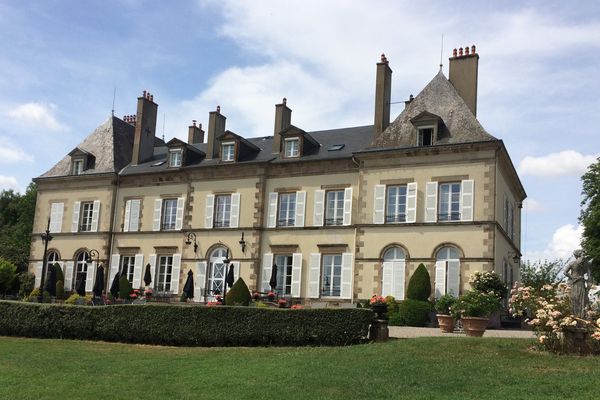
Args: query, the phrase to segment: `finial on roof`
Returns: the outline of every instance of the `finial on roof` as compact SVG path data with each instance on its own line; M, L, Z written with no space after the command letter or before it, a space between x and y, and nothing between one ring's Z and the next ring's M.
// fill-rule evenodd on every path
M287 98L284 97L282 101L283 105L286 105L287 103Z
M220 113L220 105L217 105L216 112Z
M382 53L381 56L381 61L379 62L384 63L386 63L387 65L388 61L384 53Z

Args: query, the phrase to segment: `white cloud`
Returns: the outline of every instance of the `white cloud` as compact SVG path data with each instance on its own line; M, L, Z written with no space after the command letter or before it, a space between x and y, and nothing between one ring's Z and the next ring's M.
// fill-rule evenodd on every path
M581 247L581 242L583 231L583 226L579 225L575 226L571 224L567 224L560 227L555 231L550 242L548 244L544 250L538 251L532 251L525 255L528 260L544 259L551 260L559 258L565 259L565 260L572 256L573 251Z
M11 189L15 191L20 192L21 190L16 178L12 176L6 176L0 175L0 190L7 190Z
M523 159L519 164L519 173L523 175L529 175L547 177L551 177L571 175L582 175L590 164L594 163L599 155L585 155L573 150L566 150L558 153L553 153L543 156L538 157L528 156Z
M10 163L29 162L33 161L33 157L25 152L19 148L13 145L8 138L0 136L0 163Z
M524 202L524 206L527 211L533 213L541 213L547 211L547 208L541 203L535 199L533 198L527 198Z
M12 118L21 124L27 126L36 126L42 129L47 129L53 131L62 131L67 128L57 120L55 116L56 110L57 108L55 104L49 104L37 102L28 102L17 106L7 112L6 115Z

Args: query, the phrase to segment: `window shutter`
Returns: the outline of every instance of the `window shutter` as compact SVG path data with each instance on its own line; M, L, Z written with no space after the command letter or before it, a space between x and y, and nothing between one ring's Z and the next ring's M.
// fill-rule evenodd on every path
M297 298L301 297L301 288L302 266L302 253L294 253L292 256L292 266L291 289L291 296Z
M324 220L324 208L325 190L315 190L314 194L315 198L314 201L313 226L323 226Z
M263 256L262 271L261 275L262 281L262 292L268 292L270 289L269 283L272 271L273 259L273 253L265 253Z
M123 228L123 232L128 232L130 228L131 208L131 200L127 200L125 205L124 220Z
M177 201L176 223L175 229L177 230L181 230L183 225L185 199L184 197L180 197Z
M52 203L51 207L50 218L50 231L53 233L60 233L62 228L62 222L64 207L64 203Z
M352 194L353 190L350 186L350 188L346 188L344 191L344 196L343 219L343 225L350 225L351 223L352 211Z
M341 282L341 298L348 299L352 299L353 279L353 253L343 253L342 256Z
M152 284L156 287L156 261L157 257L156 254L150 254L149 256L148 263L150 266L152 280Z
M241 197L240 193L233 193L231 196L230 222L230 227L233 228L239 228L240 204Z
M276 227L277 210L277 206L278 194L275 192L270 192L269 195L268 213L267 222L267 226L268 228L272 228Z
M295 227L304 227L305 221L305 211L306 195L306 191L297 191L296 194L296 198L295 221Z
M71 232L74 232L72 233L78 232L79 224L79 217L80 213L81 203L80 201L75 201L73 207L72 221Z
M93 203L92 221L91 226L91 231L93 232L97 232L98 230L99 219L100 205L100 201L96 199Z
M211 194L206 196L205 220L205 228L209 229L213 228L214 206L215 196Z
M88 266L86 274L85 292L90 292L93 290L95 274L96 266L96 262L94 261Z
M309 259L309 279L308 298L319 298L320 278L320 273L321 253L311 253Z
M111 262L110 266L109 279L107 283L107 287L110 288L114 279L115 275L119 272L120 256L119 254L113 254L111 257Z
M137 254L135 255L134 264L134 270L133 281L132 285L134 289L140 288L141 286L141 281L143 266L143 254Z
M206 275L207 261L201 261L196 263L196 278L194 284L194 298L196 302L205 301L204 297L206 281Z
M393 285L392 296L397 300L404 300L405 296L405 260L399 261L393 261Z
M425 215L425 222L437 222L437 200L438 182L427 182L426 187Z
M161 225L161 219L162 203L162 199L155 199L154 203L153 220L153 231L160 231Z
M436 261L435 268L435 298L438 299L446 293L446 261Z
M36 263L35 282L35 288L39 288L41 284L41 279L43 266L43 262L38 262Z
M461 183L461 221L473 221L473 212L474 190L474 180L463 180Z
M179 287L181 259L181 254L179 253L177 254L173 254L173 262L171 278L171 291L174 295L179 293Z
M512 203L509 202L508 205L508 209L509 221L508 225L509 229L508 234L509 232L509 237L510 237L512 241L514 238L514 226L513 207Z
M457 260L448 260L447 279L447 293L451 294L457 298L459 294L460 276L460 262Z
M417 198L417 182L412 182L407 184L406 215L406 223L416 223Z
M392 295L393 289L392 291L393 279L393 262L389 261L385 261L387 262L383 262L382 271L382 290L381 295L384 297Z
M234 284L240 277L240 263L241 262L237 261L232 262L232 263L234 267Z
M65 275L64 289L67 290L71 290L72 286L72 282L74 266L74 262L72 261L67 261L66 264L64 277Z
M140 210L141 202L140 198L135 200L131 200L131 209L130 218L129 231L136 232L139 230L139 224Z
M374 192L374 198L373 221L374 224L384 224L385 220L385 201L386 185L375 185Z

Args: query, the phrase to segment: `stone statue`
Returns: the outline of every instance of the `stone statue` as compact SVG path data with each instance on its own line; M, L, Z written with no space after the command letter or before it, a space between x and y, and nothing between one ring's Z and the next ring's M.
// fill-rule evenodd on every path
M585 317L585 309L589 302L588 295L591 285L591 265L589 261L584 258L582 250L578 249L573 252L575 259L568 264L564 273L569 279L568 283L571 287L571 312L575 315L581 317Z

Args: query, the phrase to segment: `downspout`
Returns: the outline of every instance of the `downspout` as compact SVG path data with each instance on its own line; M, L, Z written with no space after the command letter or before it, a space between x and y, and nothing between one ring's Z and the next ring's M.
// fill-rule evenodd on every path
M110 223L109 232L109 247L107 257L107 262L108 266L105 272L106 276L105 280L106 284L106 290L107 294L110 286L111 282L108 282L110 275L109 271L110 271L114 242L114 226L116 225L117 211L117 206L116 202L118 198L118 195L120 183L120 171L116 173L116 180L114 184L113 191L113 197L112 201L113 209L113 216Z
M360 163L356 159L354 154L351 159L354 164L358 167L358 173L357 198L360 199L361 190L360 167ZM354 255L354 267L355 267L357 262L356 259L356 248L358 228L356 227L356 223L354 223L354 230L353 245L352 252ZM353 284L353 288L351 300L351 304L354 304L354 282L355 268L351 269L353 274L352 280Z

